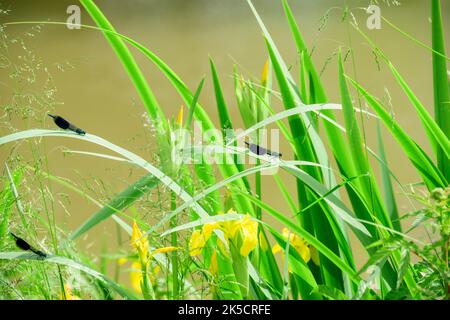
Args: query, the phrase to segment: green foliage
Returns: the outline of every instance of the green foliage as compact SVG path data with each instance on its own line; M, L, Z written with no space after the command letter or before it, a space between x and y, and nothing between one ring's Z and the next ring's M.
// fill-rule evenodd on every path
M131 38L118 33L93 0L80 0L97 26L82 27L102 32L134 86L156 131L157 165L94 134L79 135L55 130L30 129L21 131L11 130L0 138L0 147L17 142L55 137L77 139L108 150L117 155L78 151L77 155L98 157L130 165L146 172L139 180L132 182L122 191L110 193L105 199L43 169L38 158L43 151L28 143L35 157L31 166L20 159L9 159L0 192L0 298L18 298L171 299L183 298L246 299L448 299L450 216L449 160L450 156L450 130L447 113L449 100L444 39L439 1L432 1L432 48L424 47L432 51L435 107L434 119L387 57L358 27L354 26L383 60L406 95L420 120L434 154L428 154L387 111L382 102L345 71L345 60L339 50L337 69L340 105L327 104L326 92L287 0L281 0L299 59L298 84L294 79L276 44L251 1L247 1L263 34L268 56L260 81L245 78L234 68L234 97L228 98L212 58L208 60L219 119L217 127L199 102L204 80L200 81L194 94L174 71L149 49ZM422 179L427 191L415 191L407 196L421 206L412 213L401 213L397 205L391 178L397 180L390 170L381 134L383 127L389 131ZM190 110L184 125L182 117L175 122L163 112L128 46L136 49L162 72ZM74 231L64 232L57 224L52 204L57 200L48 189L51 182L78 193L101 208ZM171 156L182 149L171 139L182 127L192 136L194 118L205 130L214 130L210 141L203 143L206 147L225 148L231 152L212 155L222 163L173 163ZM75 240L98 227L109 217L117 223L118 248L111 252L104 248L97 268L94 259L75 250ZM241 138L251 138L259 145L261 130L271 124L277 125L290 147L294 160L270 159L265 155L257 155L238 147ZM378 131L379 155L368 148L364 129L351 91L353 87L380 120ZM262 191L264 183L271 183L283 196L292 214L271 207ZM49 254L41 259L31 252L18 252L10 233L16 230L34 245ZM230 115L230 102L235 99L247 136L226 136L227 130L237 127ZM361 269L357 270L354 250L349 239L350 231L366 251L368 258ZM268 169L279 169L297 184L296 194L288 188L284 175L274 175L275 184L261 175ZM380 186L369 159L371 153L380 162L382 182ZM430 234L430 241L422 243L409 233L422 228ZM129 275L134 293L118 282L121 271ZM40 186L36 191L24 188L32 175ZM245 157L256 159L256 165L248 168L239 161ZM114 280L107 275L109 263L115 266ZM281 233L272 224L274 220L288 230ZM343 127L338 123L335 112L343 112ZM32 208L42 204L44 219ZM157 222L149 219L149 201ZM47 240L41 240L40 228L50 235ZM74 269L82 272L75 280L70 277ZM126 234L128 246L122 248L122 233ZM351 24L347 7L343 22ZM274 107L278 101L285 111L277 112ZM279 246L281 257L272 250L271 245ZM414 220L409 229L405 228L406 218ZM251 186L248 177L255 175L255 184ZM204 151L201 155L202 161L211 155ZM120 269L128 262L130 268Z

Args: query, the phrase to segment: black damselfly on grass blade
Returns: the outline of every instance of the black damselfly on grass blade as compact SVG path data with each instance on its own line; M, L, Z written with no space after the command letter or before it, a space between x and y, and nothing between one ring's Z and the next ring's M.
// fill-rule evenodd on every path
M47 256L45 253L37 249L32 246L27 242L23 239L14 234L15 233L10 232L11 236L15 239L16 246L21 249L25 251L30 251L42 258L46 258Z
M72 124L68 121L62 117L57 115L47 114L52 118L53 118L55 124L60 128L65 130L69 130L74 132L80 135L85 135L86 133L85 131Z
M252 153L259 155L267 155L275 157L281 158L282 154L277 152L272 151L258 145L251 143L247 142L249 141L244 141L244 142Z

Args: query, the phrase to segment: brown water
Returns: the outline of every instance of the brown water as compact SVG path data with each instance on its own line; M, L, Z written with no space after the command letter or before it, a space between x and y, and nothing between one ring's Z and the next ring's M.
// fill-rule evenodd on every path
M232 66L237 62L245 76L259 76L267 55L261 32L246 2L242 0L150 1L95 1L118 31L135 39L156 53L193 89L205 74L207 80L199 100L217 124L217 116L210 75L208 56L212 57L216 63L232 119L241 125L233 93ZM53 74L57 90L56 99L65 104L57 106L55 112L66 117L87 131L102 137L148 159L152 159L151 147L153 143L145 133L149 129L142 125L143 108L129 79L102 34L91 30L69 30L63 26L44 26L42 32L26 41ZM338 8L331 10L325 29L319 31L320 19L330 7L342 7L344 1L289 1L309 47L314 49L313 58L319 70L332 58L321 76L331 102L339 102L335 51L340 46L347 46L350 39L355 52L356 74L352 69L350 61L346 64L347 73L354 76L373 94L383 98L385 87L390 91L394 115L409 134L427 150L426 138L414 110L384 65L379 71L372 53L361 37L353 30L348 31L347 24L341 22L342 10ZM118 192L143 172L135 172L130 176L128 165L81 155L62 156L61 146L76 150L108 152L86 143L59 138L53 138L40 141L40 148L47 153L49 173L68 178L79 184L94 177L102 181L104 185L92 186L93 195L104 187L111 193ZM366 31L391 59L421 101L432 111L433 101L431 63L430 53L409 41L384 23L381 30ZM383 15L403 29L425 43L430 45L429 1L403 1L400 7L381 5ZM293 66L294 78L298 62L294 45L279 1L261 0L254 2L287 63ZM3 1L3 7L13 10L3 21L16 21L37 20L66 21L66 7L74 1L49 1L24 0L19 1ZM97 209L91 202L52 183L52 192L56 195L55 210L59 224L69 230L74 229ZM167 117L175 116L182 101L161 73L136 50L132 50ZM385 144L391 168L403 184L419 181L415 171L388 133L384 132ZM272 178L266 177L263 182L263 197L275 207L287 212L287 207L280 194L274 191ZM90 232L86 243L95 242L97 249L99 233L108 242L114 235L113 222L107 222ZM19 129L43 127L55 128L48 120L43 124L15 116L10 121ZM366 118L366 137L369 145L376 150L376 139L374 121ZM450 1L442 1L444 30L449 30ZM10 99L11 90L2 85L0 90L1 104ZM7 26L8 33L15 35L27 30L29 26ZM403 212L411 209L403 195L397 195ZM365 26L366 13L356 11L355 15L360 25ZM366 6L368 1L347 1L351 7ZM281 174L294 194L294 180L286 175ZM9 154L11 145L0 149L2 162ZM82 11L82 24L93 24L87 13ZM26 156L30 155L29 146L25 145L19 151ZM12 85L3 69L1 82ZM70 197L69 203L60 194L67 193ZM65 71L61 72L56 65L65 65ZM8 132L6 128L0 128L2 136ZM282 141L281 150L288 145ZM450 43L448 31L446 42ZM282 110L278 103L275 109ZM10 53L14 57L14 47Z

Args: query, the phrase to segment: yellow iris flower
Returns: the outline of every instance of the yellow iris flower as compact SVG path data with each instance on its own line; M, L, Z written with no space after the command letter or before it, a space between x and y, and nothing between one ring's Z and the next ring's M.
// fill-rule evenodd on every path
M136 222L135 220L132 227L131 244L132 248L136 250L138 253L141 260L146 260L148 255L149 250L149 246L148 242L147 237L144 236Z
M258 223L251 219L250 215L247 214L245 217L239 220L231 221L233 223L232 230L233 230L232 237L235 237L237 232L240 230L242 234L242 244L240 250L240 254L245 257L257 246L258 242Z
M133 261L131 266L130 279L133 288L136 292L141 293L141 284L143 280L143 270L147 270L147 266L150 260L155 254L172 252L181 248L172 246L156 249L150 252L149 249L149 244L146 236L143 236L143 234L135 220L132 227L131 244L133 249L137 251L139 258L137 261ZM154 280L159 271L159 266L156 266L153 270L149 275L150 282ZM121 266L126 262L126 258L121 258L117 261Z
M131 266L130 279L130 280L132 288L138 293L142 293L141 284L143 281L143 275L140 262L134 261ZM160 266L155 266L152 271L153 272L149 273L149 278L151 282L153 282L158 274L160 270Z
M302 239L295 234L290 232L287 228L283 228L282 233L283 237L287 240L289 240L290 246L294 247L306 264L312 258L314 263L318 265L319 261L318 260L318 256L317 252L314 248L309 246L307 242ZM282 250L279 244L277 242L272 249L273 255Z
M195 230L192 234L189 243L189 251L191 256L195 256L201 254L203 248L215 229L219 229L223 231L227 241L237 241L239 233L241 235L242 243L240 247L240 254L245 257L258 245L258 223L252 219L249 215L247 215L241 219L237 220L226 221L209 224L205 224L201 230ZM231 210L227 213L237 213Z
M206 243L209 239L211 236L213 231L218 228L220 227L219 223L214 223L210 224L204 224L201 230L195 230L192 234L190 238L189 245L189 251L191 256L195 256L201 254L201 252Z

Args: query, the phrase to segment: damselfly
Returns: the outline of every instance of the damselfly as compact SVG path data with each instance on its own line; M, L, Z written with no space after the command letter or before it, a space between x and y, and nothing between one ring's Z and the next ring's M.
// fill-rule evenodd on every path
M69 130L74 132L80 135L85 135L86 133L85 131L75 126L65 119L61 117L56 115L48 114L48 116L52 117L54 121L55 124L60 128L65 130Z
M267 155L275 157L281 158L282 154L277 152L275 152L260 146L252 143L247 142L249 141L244 141L244 142L252 153L254 153L258 155Z
M16 245L21 249L26 251L30 251L42 258L46 258L47 256L45 253L33 247L27 242L21 238L15 235L14 233L10 232L11 235L15 240Z

